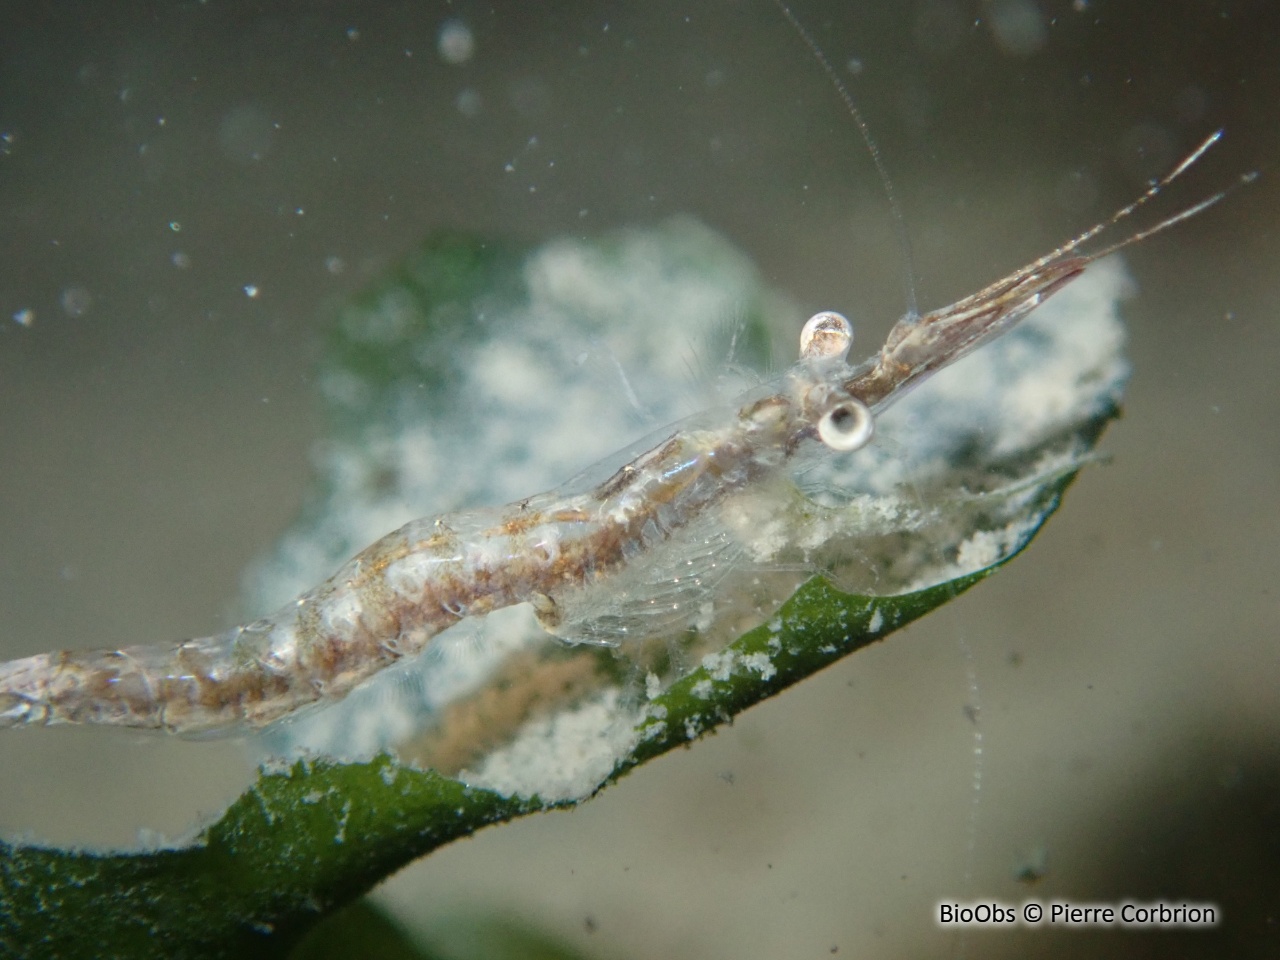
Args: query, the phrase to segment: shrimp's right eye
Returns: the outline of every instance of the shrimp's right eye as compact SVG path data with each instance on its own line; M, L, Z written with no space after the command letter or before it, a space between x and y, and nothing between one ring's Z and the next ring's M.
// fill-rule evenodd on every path
M874 434L874 418L867 405L854 398L847 398L823 413L817 424L819 438L831 449L842 452L857 450L867 444Z

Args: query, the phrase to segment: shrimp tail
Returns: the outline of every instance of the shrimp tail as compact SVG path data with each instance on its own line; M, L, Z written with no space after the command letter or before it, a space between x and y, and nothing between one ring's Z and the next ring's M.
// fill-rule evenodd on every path
M8 727L53 725L64 723L108 723L147 728L163 727L162 713L150 691L154 688L154 677L126 651L93 650L80 652L57 652L42 654L0 664L0 726Z
M428 519L415 521L379 540L348 562L329 579L267 617L217 635L164 645L47 653L0 664L0 728L78 724L130 727L190 735L233 733L244 728L260 728L318 702L341 698L369 677L401 659L419 654L436 634L462 619L522 600L528 589L520 577L492 578L480 560L505 534L492 528L493 515L486 510L452 516L449 520L477 535L472 543ZM541 535L536 528L526 534L535 540ZM548 564L532 563L535 573Z
M273 714L284 699L295 709L320 696L317 692L302 698L285 677L262 670L262 663L237 662L234 648L237 630L219 636L192 640L170 647L137 646L121 649L47 653L0 664L0 727L96 724L189 733L229 729L254 719L255 705L273 704Z

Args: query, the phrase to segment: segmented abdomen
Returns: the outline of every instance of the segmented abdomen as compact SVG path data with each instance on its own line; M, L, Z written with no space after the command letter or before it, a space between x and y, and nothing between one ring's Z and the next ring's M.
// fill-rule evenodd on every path
M327 581L267 618L213 637L190 640L171 647L147 646L44 654L0 664L0 726L94 723L190 733L266 724L317 701L342 697L360 683L397 660L419 653L434 636L464 617L480 615L583 580L608 566L607 555L621 555L617 536L610 547L588 542L606 532L577 505L562 501L549 511L527 504L496 510L466 512L439 520L416 520L364 550Z

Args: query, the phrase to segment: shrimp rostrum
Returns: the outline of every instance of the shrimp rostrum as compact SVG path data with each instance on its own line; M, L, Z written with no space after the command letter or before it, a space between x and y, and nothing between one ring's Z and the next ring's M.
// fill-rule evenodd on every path
M192 733L262 727L318 702L341 698L378 672L425 650L435 636L462 620L516 604L531 604L543 629L572 642L620 643L639 633L638 620L606 615L610 604L597 602L638 566L662 564L671 544L699 533L721 505L764 484L802 458L857 450L871 441L878 415L928 376L1009 329L1100 257L1193 215L1222 198L1223 192L1101 251L1084 252L1083 245L1145 203L1219 138L1216 133L1138 200L1069 242L971 296L922 316L906 315L893 327L878 354L850 366L851 326L839 313L818 313L802 329L798 361L787 372L721 408L675 423L653 444L606 477L589 473L564 487L507 506L414 520L364 549L328 579L265 619L213 636L170 645L46 653L0 664L0 726L99 724ZM659 571L677 580L682 571Z

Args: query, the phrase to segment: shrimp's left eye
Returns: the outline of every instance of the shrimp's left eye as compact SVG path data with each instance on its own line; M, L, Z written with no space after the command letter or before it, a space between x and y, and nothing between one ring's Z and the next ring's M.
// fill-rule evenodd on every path
M818 421L817 427L819 438L830 448L837 451L846 452L856 450L866 445L872 438L874 431L874 418L869 408L858 399L850 398L842 401L825 412Z
M807 321L802 330L800 341L800 358L807 360L844 359L852 345L853 337L853 328L849 321L841 314L830 311L817 313Z

